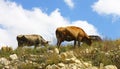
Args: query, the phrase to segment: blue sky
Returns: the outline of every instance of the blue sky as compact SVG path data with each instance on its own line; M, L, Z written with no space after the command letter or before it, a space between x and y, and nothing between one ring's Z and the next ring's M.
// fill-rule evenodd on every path
M74 25L83 28L88 35L99 35L104 38L112 39L116 39L120 38L120 30L119 32L120 26L120 0L0 0L0 30L1 34L0 38L0 45L4 45L5 44L10 45L16 47L17 45L16 36L20 34L38 34L42 35L45 39L51 41L51 44L55 44L56 42L55 31L57 27L61 26Z
M104 14L105 15L99 15L97 12L93 11L92 7L91 7L94 3L98 1L99 0L86 0L88 1L84 0L72 0L74 4L74 6L75 7L71 8L63 1L65 0L42 0L44 1L36 0L12 0L10 1L14 1L19 4L23 6L22 7L26 9L31 10L35 7L42 9L42 11L48 14L49 14L57 8L59 8L61 15L65 17L71 21L79 20L83 20L87 21L95 26L100 34L106 37L111 39L115 39L120 37L120 30L119 32L120 26L119 28L120 24L120 20L118 19L114 21L113 22L114 17L112 15L108 15Z

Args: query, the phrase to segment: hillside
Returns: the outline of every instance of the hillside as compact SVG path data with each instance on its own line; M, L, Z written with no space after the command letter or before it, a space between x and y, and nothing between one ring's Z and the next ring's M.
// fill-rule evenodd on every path
M85 44L84 44L79 47L75 48L71 45L63 46L62 45L58 51L57 46L51 46L43 47L35 49L31 48L18 48L14 50L10 49L1 49L0 52L0 69L120 69L120 40L116 40L114 41L110 40L106 40L102 42L95 42L91 45L93 46L88 46ZM9 48L8 46L7 48Z

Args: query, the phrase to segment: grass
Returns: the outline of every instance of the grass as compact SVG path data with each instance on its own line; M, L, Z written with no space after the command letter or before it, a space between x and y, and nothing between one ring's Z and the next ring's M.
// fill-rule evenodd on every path
M93 65L98 66L101 64L99 63L103 63L104 65L108 65L112 64L117 66L118 68L119 69L120 69L120 64L119 66L120 62L120 40L113 40L115 41L110 40L106 40L102 42L95 42L91 44L93 45L89 46L86 46L88 45L84 44L77 48L72 47L74 46L69 45L65 46L61 46L59 50L60 50L60 54L62 52L64 52L72 50L75 54L75 56L79 59L81 59L85 61L91 61ZM25 62L27 60L31 61L38 64L38 65L34 65L31 63L22 64L21 63L22 67L19 65L18 64L19 69L34 69L38 67L42 64L43 64L43 68L44 67L50 64L56 64L62 61L59 58L58 60L58 55L55 53L48 53L48 50L52 50L58 46L47 46L49 47L36 48L38 49L30 48L18 48L12 51L8 51L10 52L0 50L0 57L4 57L9 58L9 55L13 54L17 54L17 55L19 58L19 60Z

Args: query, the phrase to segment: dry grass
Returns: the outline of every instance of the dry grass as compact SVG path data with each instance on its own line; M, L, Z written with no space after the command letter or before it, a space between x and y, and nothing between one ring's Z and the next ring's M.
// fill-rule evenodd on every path
M93 65L98 66L101 64L99 63L103 63L105 65L112 64L117 66L118 68L119 69L120 69L120 64L119 66L120 62L120 40L114 41L108 40L106 40L102 42L95 42L91 45L93 46L88 46L85 44L84 44L77 48L73 48L75 47L69 45L67 46L61 46L59 50L61 51L59 52L64 52L66 51L73 50L73 53L74 51L76 57L79 59L81 59L85 61L91 61ZM48 46L47 48L45 47L37 49L29 48L17 48L16 50L8 52L0 51L0 57L4 57L9 58L9 55L12 54L17 54L19 58L19 60L23 61L24 63L27 60L29 60L36 63L40 64L44 63L45 64L44 66L51 64L56 64L62 61L59 58L58 60L58 55L54 53L49 53L48 50L53 50L53 49L57 47L55 46ZM20 69L29 69L29 67L33 69L37 67L38 66L40 65L35 66L31 64L28 64L24 65L23 63L23 67ZM33 55L39 55L37 56L31 56ZM45 56L40 56L40 55L44 55ZM35 58L35 60L32 59Z

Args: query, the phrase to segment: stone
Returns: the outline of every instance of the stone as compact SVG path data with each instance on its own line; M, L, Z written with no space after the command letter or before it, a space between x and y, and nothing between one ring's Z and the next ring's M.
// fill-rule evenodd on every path
M85 68L88 69L99 69L97 67L93 66L94 67Z
M80 61L75 58L69 58L64 60L69 63L77 63L75 62L80 63L78 62Z
M74 55L73 51L67 51L66 54L67 54L67 58L76 58Z
M45 68L48 69L60 69L57 65L53 64L54 65L49 65Z
M58 66L61 67L65 67L65 64L61 63L58 63Z
M64 52L60 54L60 58L63 60L67 60L66 59L68 60L72 58L76 58L74 55L73 51L66 51L68 52Z
M53 50L49 50L46 52L50 54L54 53Z
M51 65L49 65L45 68L48 69L52 69Z
M54 51L54 53L59 54L59 52L58 48L55 48Z
M65 60L67 58L67 54L66 53L62 53L61 52L60 57L61 60Z
M74 64L69 64L69 69L78 69L76 65Z
M75 58L75 63L80 64L81 64L80 60L76 59Z
M120 44L118 47L119 51L120 49Z
M11 55L10 54L10 59L15 60L19 59L17 58L19 57L15 54Z
M89 49L85 49L85 51L88 55L89 52Z
M4 66L4 68L2 69L10 69L10 66Z
M119 69L114 65L108 65L103 68L105 69Z
M52 69L60 69L57 65L53 64L52 67Z
M100 63L100 69L103 69L104 65L103 63Z
M0 64L1 64L6 66L10 64L10 61L5 58L0 58Z
M92 67L92 64L86 62L82 63L88 68L88 67Z
M31 63L32 65L33 62L29 60L25 60L26 63Z

